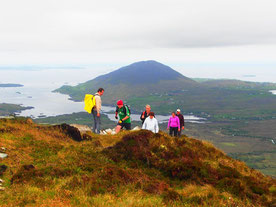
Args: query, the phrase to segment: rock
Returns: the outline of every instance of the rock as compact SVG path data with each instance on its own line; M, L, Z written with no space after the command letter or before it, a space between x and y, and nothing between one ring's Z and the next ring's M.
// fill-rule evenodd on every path
M102 135L106 135L108 133L104 130L101 130L100 133Z
M110 129L107 129L105 130L107 134L112 134L113 130L109 128Z
M21 167L25 170L27 170L27 171L35 168L34 165L30 164L32 165L24 165Z
M92 132L91 128L87 127L89 126L84 125L74 124L69 125L76 128L82 133Z
M115 129L112 129L108 128L110 129L101 130L101 133L99 134L104 135L112 135L116 134Z
M6 171L8 167L5 165L0 165L0 176L2 176L5 171Z
M4 153L0 153L0 158L4 159L4 157L5 159L8 155Z
M0 191L4 191L5 189L5 187L0 187Z
M137 126L133 128L132 131L137 131L142 129L138 126Z
M1 184L4 183L4 180L0 179L0 182Z
M78 141L82 141L83 139L83 138L78 128L69 125L64 123L65 124L56 125L52 127L57 128L59 129L65 133L73 139L73 140Z

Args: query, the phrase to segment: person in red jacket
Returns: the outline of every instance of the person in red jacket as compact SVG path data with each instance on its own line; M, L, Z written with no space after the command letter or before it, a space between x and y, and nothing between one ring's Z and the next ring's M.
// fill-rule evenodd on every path
M172 116L169 119L167 130L169 130L169 134L172 136L173 133L175 135L173 136L178 136L178 131L180 131L180 123L179 119L176 115L175 112L172 112Z

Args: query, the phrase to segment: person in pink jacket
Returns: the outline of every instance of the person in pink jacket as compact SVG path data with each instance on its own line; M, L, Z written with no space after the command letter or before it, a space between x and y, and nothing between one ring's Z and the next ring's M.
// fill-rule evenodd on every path
M178 135L178 131L180 131L180 121L178 117L176 116L175 112L172 112L172 116L169 119L167 130L169 130L169 134L172 136L173 133L175 137L176 136Z

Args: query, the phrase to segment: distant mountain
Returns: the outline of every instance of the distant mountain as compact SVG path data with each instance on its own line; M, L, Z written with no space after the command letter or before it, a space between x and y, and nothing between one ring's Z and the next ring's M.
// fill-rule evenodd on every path
M25 85L19 84L8 83L4 84L0 84L0 87L22 87Z
M129 97L138 96L136 97L142 96L149 95L153 93L166 93L173 90L181 90L193 87L199 86L200 84L193 80L184 76L178 72L167 66L155 61L151 60L149 61L145 61L137 62L114 71L73 87L69 86L63 86L55 91L63 93L68 94L75 100L82 100L85 93L94 93L99 87L103 87L105 89L105 93L104 100L108 103L114 102L116 100L121 99L125 99Z
M218 80L214 79L196 79L196 81L186 77L169 67L155 61L143 61L132 64L73 87L71 86L64 86L54 91L59 93L69 94L72 99L78 101L82 101L86 93L94 94L100 86L105 89L105 93L102 99L104 105L116 105L116 101L119 99L126 101L135 111L140 112L144 109L145 104L149 104L154 107L154 112L162 114L167 114L179 108L183 109L183 112L196 114L200 116L203 114L208 114L218 119L223 119L227 117L238 119L261 119L259 118L269 119L276 116L275 106L276 102L276 96L271 94L268 90L276 90L276 84L272 83L259 83L236 80L222 79Z
M121 84L129 84L133 85L148 84L156 84L161 81L165 81L170 80L172 81L183 80L187 81L187 83L195 83L192 80L184 76L178 72L167 66L155 61L151 60L149 61L145 61L137 62L127 66L121 68L108 74L100 76L91 81L98 81L103 82L107 84L112 84L116 85Z

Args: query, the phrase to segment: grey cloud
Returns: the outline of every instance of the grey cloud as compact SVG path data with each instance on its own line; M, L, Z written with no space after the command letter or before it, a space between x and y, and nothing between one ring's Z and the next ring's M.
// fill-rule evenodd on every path
M112 50L120 50L122 54L127 50L156 49L164 48L177 49L252 45L265 44L272 45L276 44L276 17L275 8L276 4L275 0L223 0L153 0L149 1L143 0L137 1L121 0L115 1L99 0L49 0L45 1L41 0L11 0L0 3L0 52L39 53L68 53L87 52L93 54L99 51Z

